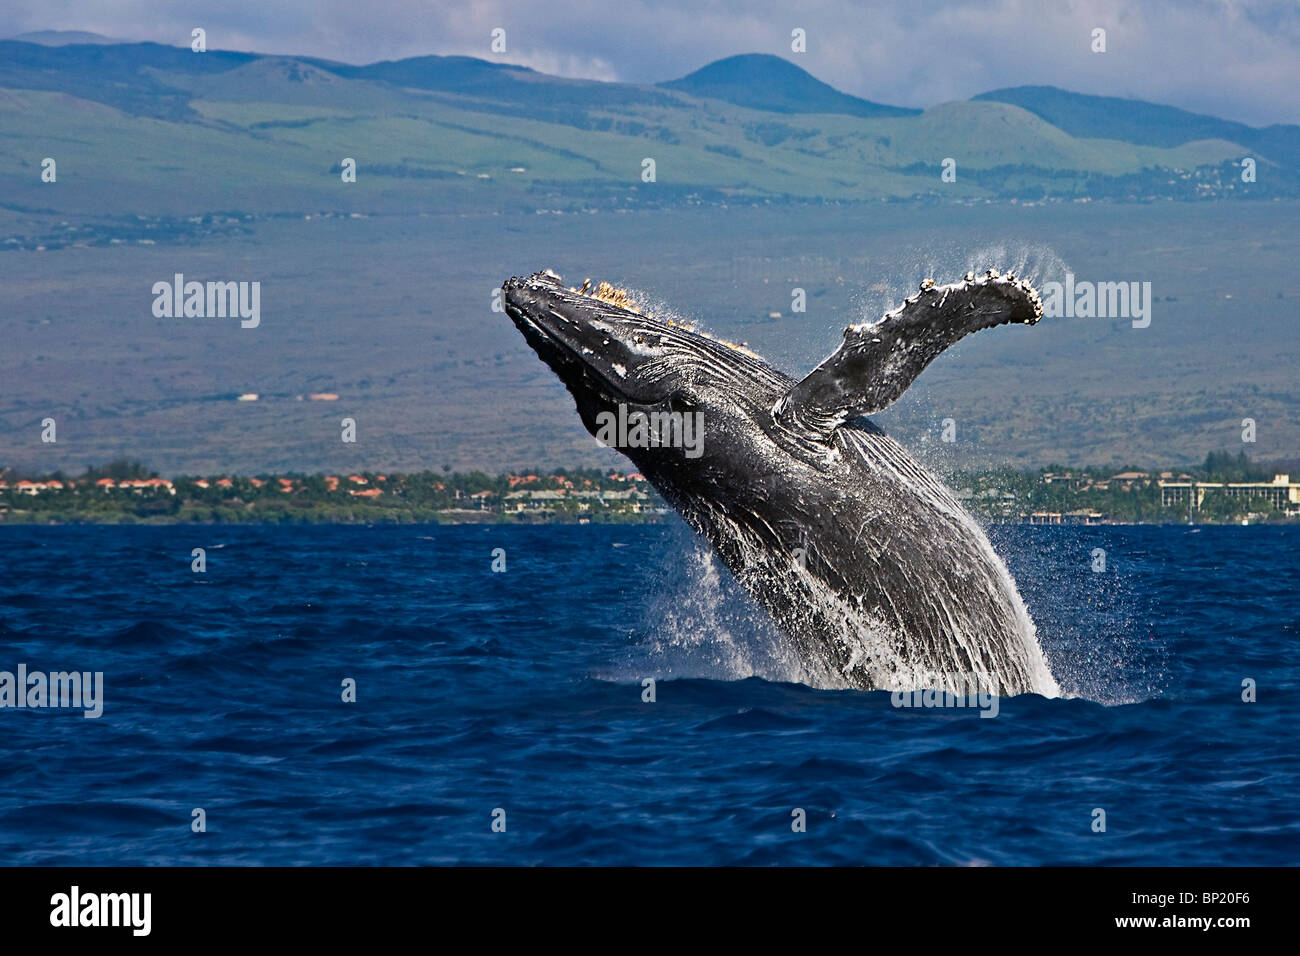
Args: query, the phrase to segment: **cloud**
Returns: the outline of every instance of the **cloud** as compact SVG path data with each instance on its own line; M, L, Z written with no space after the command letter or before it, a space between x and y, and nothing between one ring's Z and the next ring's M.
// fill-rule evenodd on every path
M219 4L189 0L122 0L110 8L91 0L9 0L0 16L0 35L46 29L74 29L182 45L195 25L207 29L210 47L317 56L359 63L432 53L455 53L511 62L566 76L647 83L676 78L720 57L750 51L785 55L819 78L847 92L881 102L924 107L1005 86L1047 84L1083 92L1140 98L1253 123L1300 122L1300 6L1289 0L1069 0L929 0L868 6L849 0L806 0L798 6L772 0L622 0L618 4L581 0L536 2L391 0L381 8L348 0L240 0ZM797 26L807 31L807 53L791 54L790 31ZM491 30L505 28L508 51L497 55L490 50ZM1106 29L1107 53L1093 53L1089 46L1094 28Z

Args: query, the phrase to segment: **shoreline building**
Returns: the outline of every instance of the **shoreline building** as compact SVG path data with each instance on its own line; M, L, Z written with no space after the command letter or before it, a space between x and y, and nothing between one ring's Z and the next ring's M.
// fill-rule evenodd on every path
M1159 481L1162 505L1168 507L1181 504L1190 506L1196 511L1202 507L1207 494L1216 493L1235 498L1259 499L1271 506L1273 510L1282 510L1289 514L1300 513L1300 482L1291 482L1289 474L1275 474L1271 482L1200 482L1192 480L1184 481Z

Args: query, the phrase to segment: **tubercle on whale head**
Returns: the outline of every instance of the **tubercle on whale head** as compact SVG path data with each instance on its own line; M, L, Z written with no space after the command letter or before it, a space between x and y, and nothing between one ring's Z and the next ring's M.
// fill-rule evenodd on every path
M655 400L642 389L638 395L628 389L635 384L645 385L656 377L673 378L673 372L684 372L694 361L731 352L765 365L745 344L727 341L696 328L693 322L643 312L627 291L604 281L594 285L588 277L579 287L565 286L559 275L546 269L524 278L514 276L502 285L504 309L532 347L567 384L572 373L579 368L601 379L610 391L641 402Z
M591 278L585 278L580 287L564 286L562 277L552 269L546 268L526 277L512 277L504 283L502 288L507 291L522 289L530 287L556 293L569 293L573 296L600 301L626 311L650 318L631 298L627 290L615 287L611 283L604 281L594 284Z
M642 317L653 322L661 322L668 327L699 335L703 338L757 359L762 358L751 350L746 342L735 342L719 337L699 328L693 321L669 318L659 318L631 298L631 293L606 281L595 282L589 277L584 279L580 286L564 286L562 276L548 268L525 278L513 277L503 285L503 289L535 282L549 285L556 292L567 292L573 296L607 304Z

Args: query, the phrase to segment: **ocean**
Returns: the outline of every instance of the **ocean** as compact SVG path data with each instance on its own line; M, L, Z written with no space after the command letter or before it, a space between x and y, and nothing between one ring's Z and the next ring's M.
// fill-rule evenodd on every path
M101 716L70 707L0 708L0 864L595 864L1281 865L1300 863L1296 698L1300 690L1300 530L1274 527L991 527L990 536L1017 580L1065 698L1002 698L992 720L973 707L897 707L891 693L809 688L773 627L680 522L654 526L0 526L0 672L102 672ZM193 571L193 548L205 549L206 571Z

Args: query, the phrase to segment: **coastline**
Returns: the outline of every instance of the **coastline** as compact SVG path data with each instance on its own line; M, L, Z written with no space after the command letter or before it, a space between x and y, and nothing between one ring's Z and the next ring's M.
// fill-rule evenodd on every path
M640 473L591 468L497 474L475 472L353 473L161 477L137 462L120 460L73 477L59 474L24 476L0 467L0 525L274 525L467 524L520 525L553 524L662 524L676 514ZM1293 482L1284 462L1266 466L1243 456L1211 452L1203 466L1163 472L1102 468L1018 470L1007 468L944 472L942 478L962 506L985 524L1098 526L1151 525L1300 525L1300 482Z

